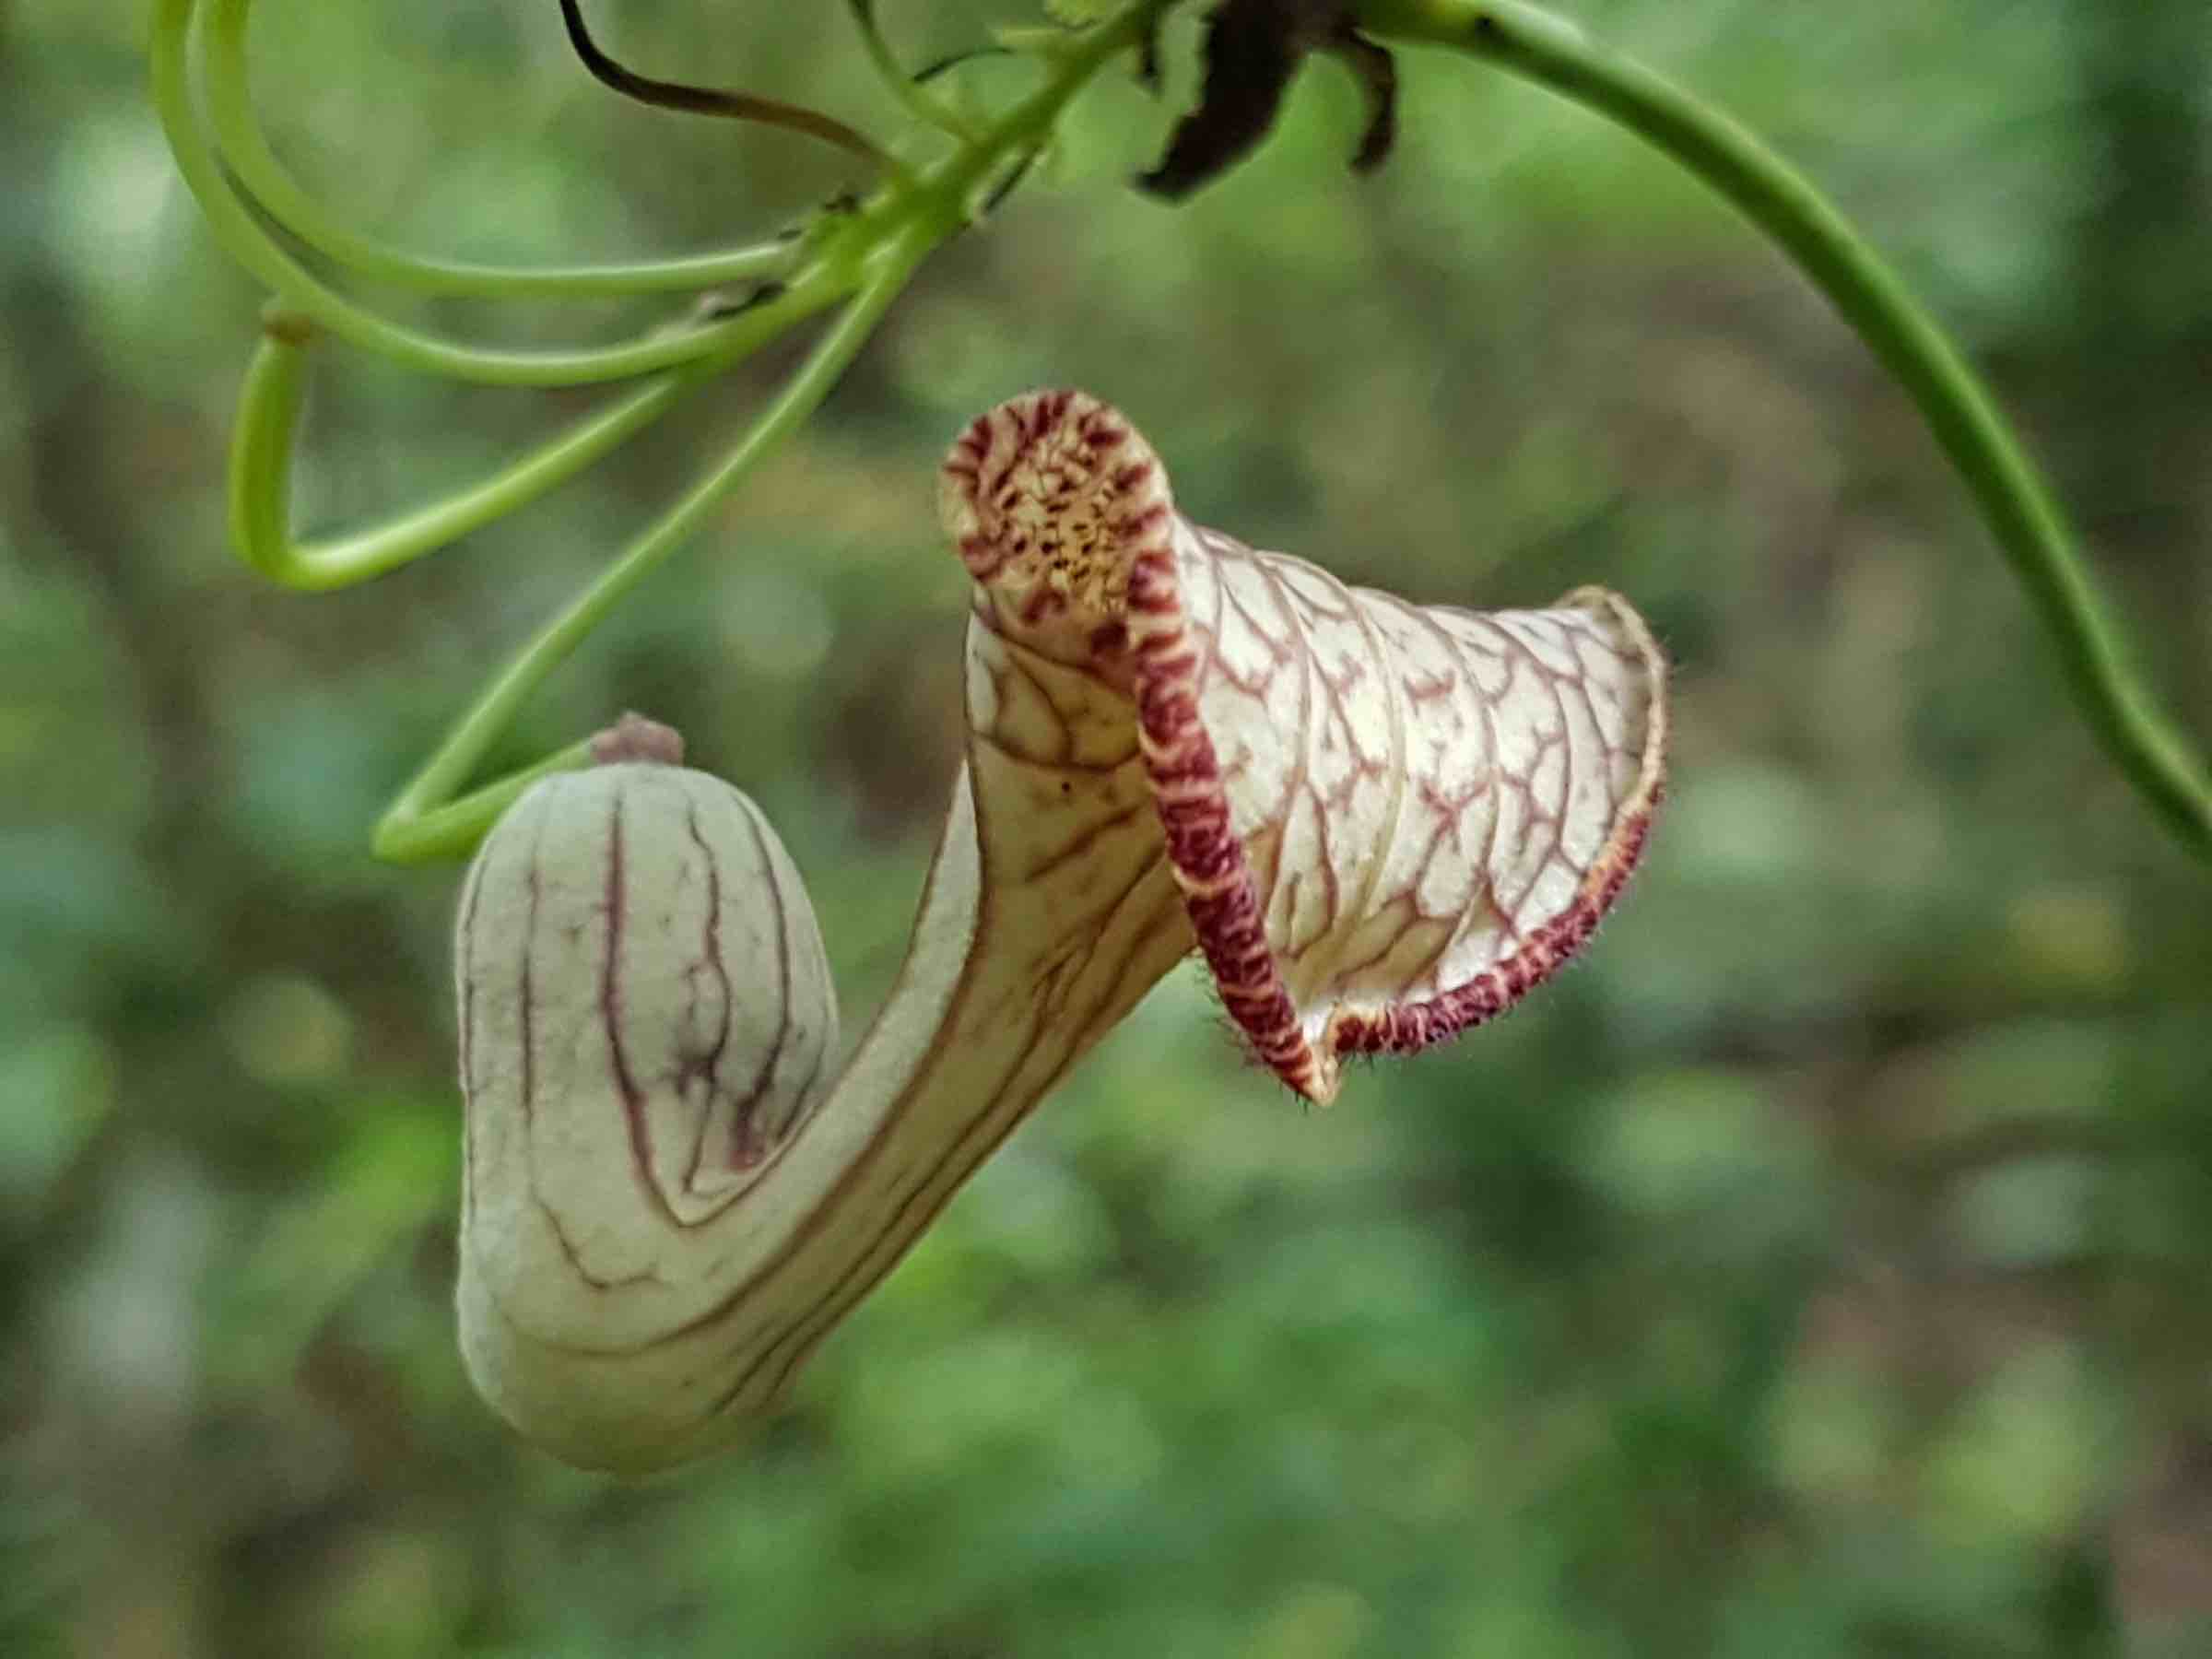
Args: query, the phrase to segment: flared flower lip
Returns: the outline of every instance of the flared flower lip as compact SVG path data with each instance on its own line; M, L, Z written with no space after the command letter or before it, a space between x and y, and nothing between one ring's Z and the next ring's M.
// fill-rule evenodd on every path
M1084 393L1053 389L1012 399L976 419L957 441L942 470L940 503L946 526L978 588L978 608L985 625L1052 657L1091 668L1134 700L1143 765L1164 837L1166 855L1223 1006L1255 1056L1303 1099L1324 1104L1336 1093L1345 1055L1415 1053L1492 1019L1557 971L1589 940L1640 860L1663 789L1666 726L1663 658L1648 629L1625 601L1601 588L1576 589L1560 605L1602 616L1629 644L1643 677L1649 702L1633 781L1566 903L1518 935L1512 950L1430 996L1302 1011L1294 1000L1268 933L1252 855L1235 822L1216 734L1209 730L1199 696L1207 653L1186 610L1177 550L1178 518L1163 466L1141 436L1113 409Z

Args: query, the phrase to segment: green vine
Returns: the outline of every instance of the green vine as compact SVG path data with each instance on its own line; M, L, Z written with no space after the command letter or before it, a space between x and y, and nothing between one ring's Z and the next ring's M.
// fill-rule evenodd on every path
M816 410L921 264L1022 175L1071 100L1109 65L1129 53L1151 75L1161 17L1183 0L1135 0L1088 24L1009 33L1003 39L1041 65L1040 85L993 120L971 120L904 74L877 25L874 0L847 0L865 49L915 124L902 142L883 151L840 123L785 104L646 81L592 51L594 74L682 107L759 116L828 136L877 167L875 190L777 241L689 259L512 269L424 257L387 247L327 214L278 160L253 112L244 55L252 0L158 0L151 51L153 98L179 167L223 247L276 294L244 385L230 465L230 529L240 555L272 581L308 590L334 589L386 573L526 504L594 463L714 376L820 313L836 312L806 360L723 459L625 549L495 677L378 823L377 855L400 862L463 856L530 781L586 760L582 743L474 791L469 781L523 703L626 594L694 532L712 508ZM1449 47L1529 79L1615 120L1707 182L1766 234L1827 297L1912 397L2050 632L2070 690L2115 764L2185 847L2212 861L2212 771L2144 691L2049 491L1973 371L1872 250L1810 184L1732 121L1556 17L1513 0L1222 0L1213 7L1206 105L1178 130L1171 168L1147 177L1179 194L1202 183L1263 136L1285 80L1310 48L1351 64L1377 102L1362 166L1387 152L1395 87L1383 43ZM324 334L429 374L508 387L644 382L485 480L366 529L304 545L289 530L289 473L309 353ZM524 352L442 338L388 317L324 281L293 249L362 280L429 292L552 300L764 283L754 304L609 345ZM581 50L581 14L563 4Z
M2051 637L2074 699L2114 763L2173 833L2197 856L2212 862L2212 773L2188 739L2155 708L2099 598L2055 500L1979 377L1886 264L1812 185L1740 126L1662 77L1589 40L1579 28L1514 0L1371 0L1362 9L1378 34L1455 48L1499 65L1610 117L1699 176L1771 238L1834 306L1906 390L1964 482Z

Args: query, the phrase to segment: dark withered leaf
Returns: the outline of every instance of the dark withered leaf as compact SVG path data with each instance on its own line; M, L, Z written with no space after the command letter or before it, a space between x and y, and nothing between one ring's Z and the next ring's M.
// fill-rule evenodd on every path
M1288 82L1308 45L1295 36L1284 0L1225 0L1208 18L1204 50L1205 73L1199 105L1178 122L1161 162L1136 181L1141 188L1167 199L1179 199L1228 169L1256 147L1275 122Z
M1178 123L1160 163L1135 181L1142 189L1167 199L1180 199L1227 171L1249 154L1273 127L1291 77L1308 53L1319 48L1339 58L1359 80L1369 102L1369 121L1352 164L1359 171L1377 166L1389 153L1395 133L1395 72L1389 53L1356 32L1352 9L1342 0L1222 0L1208 16L1203 53L1205 70L1199 104Z

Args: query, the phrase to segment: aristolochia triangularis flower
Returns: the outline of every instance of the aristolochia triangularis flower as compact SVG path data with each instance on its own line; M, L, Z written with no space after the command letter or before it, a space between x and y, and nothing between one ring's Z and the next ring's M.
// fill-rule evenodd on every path
M1501 1011L1583 942L1634 865L1657 792L1664 732L1661 662L1643 626L1618 598L1585 588L1549 610L1482 614L1416 607L1193 525L1175 513L1159 462L1120 416L1077 393L1018 398L975 422L946 465L942 507L978 588L965 657L968 745L906 960L885 1006L832 1079L838 1009L805 888L763 817L731 785L684 767L673 733L632 720L605 735L598 769L541 780L494 827L465 887L455 944L467 1126L458 1302L464 1354L479 1390L521 1431L576 1464L632 1473L670 1465L722 1447L780 1397L816 1345L887 1274L958 1188L1073 1064L1178 962L1200 948L1252 1049L1309 1099L1330 1098L1344 1054L1418 1049Z
M1006 640L1102 677L1129 698L1168 856L1226 1007L1260 1058L1309 1100L1332 1098L1344 1054L1416 1051L1495 1016L1551 973L1588 937L1636 864L1661 785L1665 729L1664 664L1646 627L1622 599L1599 588L1579 588L1548 610L1478 613L1419 606L1340 582L1318 567L1195 525L1177 512L1159 458L1118 412L1080 393L1051 391L1012 400L974 421L944 467L940 512L977 586L978 618Z

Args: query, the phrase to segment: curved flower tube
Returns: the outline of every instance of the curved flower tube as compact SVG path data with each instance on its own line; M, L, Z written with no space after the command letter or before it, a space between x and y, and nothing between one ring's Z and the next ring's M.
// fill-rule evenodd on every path
M1015 399L975 422L945 465L940 505L977 590L965 653L967 748L905 963L886 1006L840 1076L818 1090L792 1055L818 1054L836 1018L803 889L750 803L697 772L656 779L631 766L543 780L494 829L465 887L457 949L469 1149L459 1301L471 1372L498 1408L533 1438L583 1465L640 1473L712 1452L777 1399L817 1343L887 1274L956 1191L1065 1071L1195 946L1255 1053L1309 1099L1330 1098L1342 1054L1422 1047L1500 1011L1580 947L1630 871L1657 797L1665 726L1663 669L1647 630L1620 599L1584 588L1549 610L1485 615L1415 607L1194 526L1176 513L1159 462L1126 421L1094 398L1060 391Z
M969 754L929 875L908 957L884 1007L841 1075L759 1166L715 1192L669 1182L667 1161L636 1159L628 1128L633 1099L656 1114L663 1140L690 1147L708 1140L720 1105L712 1091L667 1088L633 1097L613 1081L627 975L587 980L584 995L548 1005L545 967L532 952L472 950L488 912L530 903L534 865L511 874L500 845L510 826L550 817L527 794L488 839L464 892L460 964L469 1154L458 1306L472 1376L508 1420L571 1463L629 1474L665 1467L720 1449L777 1399L818 1342L887 1274L965 1180L1077 1058L1111 1029L1194 943L1166 863L1126 700L1085 670L1053 664L977 626L969 632ZM571 917L591 950L656 937L681 957L629 962L682 974L706 959L704 917L674 908L678 882L629 883L607 840L594 897ZM782 978L776 961L731 953L718 966L743 995L764 1001ZM605 1056L595 1088L564 1056ZM780 907L804 903L804 890L777 883ZM541 1074L573 1085L552 1096L536 1086ZM765 935L725 928L724 943ZM994 694L1018 684L1035 699Z

